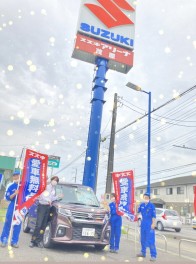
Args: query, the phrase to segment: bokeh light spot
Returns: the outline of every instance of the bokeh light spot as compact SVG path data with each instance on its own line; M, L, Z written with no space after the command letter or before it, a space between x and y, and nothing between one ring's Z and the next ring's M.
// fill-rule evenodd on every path
M13 130L9 129L8 131L7 129L7 134L8 136L12 136L13 134Z
M8 65L7 69L9 70L7 71L13 71L14 68L13 65Z

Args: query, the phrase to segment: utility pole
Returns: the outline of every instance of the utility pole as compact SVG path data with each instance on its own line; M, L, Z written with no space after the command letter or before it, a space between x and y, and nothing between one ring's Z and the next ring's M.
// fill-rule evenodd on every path
M77 180L77 168L75 168L75 176L73 177L74 181L75 184Z
M115 134L116 125L117 109L117 93L115 93L114 96L114 100L113 109L112 118L111 133L110 140L109 151L108 160L107 173L106 186L105 193L111 193L112 189L112 174L113 170L114 152Z
M102 138L101 135L100 133L100 135L99 150L98 154L97 169L97 177L98 175L99 164L100 154L100 149L101 143L105 141L106 139L106 137ZM98 178L96 178L95 191L94 189L95 194L97 190L97 182Z

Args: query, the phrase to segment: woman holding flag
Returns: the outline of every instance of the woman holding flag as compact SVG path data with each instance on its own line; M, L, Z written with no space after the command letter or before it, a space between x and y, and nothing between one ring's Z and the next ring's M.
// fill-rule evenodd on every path
M58 184L59 180L58 176L53 176L48 183L45 191L39 196L38 201L37 214L36 225L29 246L30 247L32 248L36 246L40 248L43 248L43 236L48 220L52 203L53 202L63 197L61 196L56 196L55 193L55 186Z
M14 183L10 184L5 193L5 199L10 202L7 210L5 222L2 233L0 239L1 243L1 247L6 247L8 244L8 239L10 235L12 235L11 244L12 247L17 248L18 248L18 244L19 236L21 228L21 224L17 225L14 225L13 230L13 234L10 234L11 225L12 225L13 216L15 208L16 201L18 193L19 193L18 186L20 179L20 173L19 171L15 171L13 174L13 182Z

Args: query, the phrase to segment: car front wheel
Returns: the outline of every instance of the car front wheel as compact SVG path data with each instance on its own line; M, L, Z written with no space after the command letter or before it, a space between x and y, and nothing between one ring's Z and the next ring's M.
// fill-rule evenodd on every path
M180 227L179 229L175 229L176 232L180 232L181 231Z
M164 229L163 224L160 222L157 223L157 228L159 231L163 231Z
M43 238L43 244L45 248L50 248L52 245L53 244L51 239L52 235L51 225L49 222L45 230Z

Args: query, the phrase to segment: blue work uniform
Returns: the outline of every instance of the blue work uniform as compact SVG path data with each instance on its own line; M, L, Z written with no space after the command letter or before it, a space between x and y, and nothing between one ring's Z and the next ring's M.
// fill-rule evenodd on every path
M110 220L111 228L110 245L110 250L115 250L115 251L119 250L120 239L121 235L122 218L121 216L117 214L116 209L116 204L115 202L111 202L109 205L110 209Z
M151 256L152 257L156 258L157 254L155 243L155 233L154 229L151 229L152 222L152 218L156 218L156 214L155 207L151 202L146 203L141 203L138 209L138 213L141 213L142 217L141 226L141 235L140 233L141 239L141 252L143 256L146 256L146 248L149 247Z
M14 208L16 196L11 200L10 197L18 188L18 183L13 182L9 187L8 187L5 193L5 197L7 201L10 201L7 211L6 216L5 222L2 233L0 239L3 244L7 245L8 243L9 234L10 232L13 215ZM11 243L11 245L17 244L19 239L19 236L21 228L21 224L17 225L14 225L13 229L13 233Z

